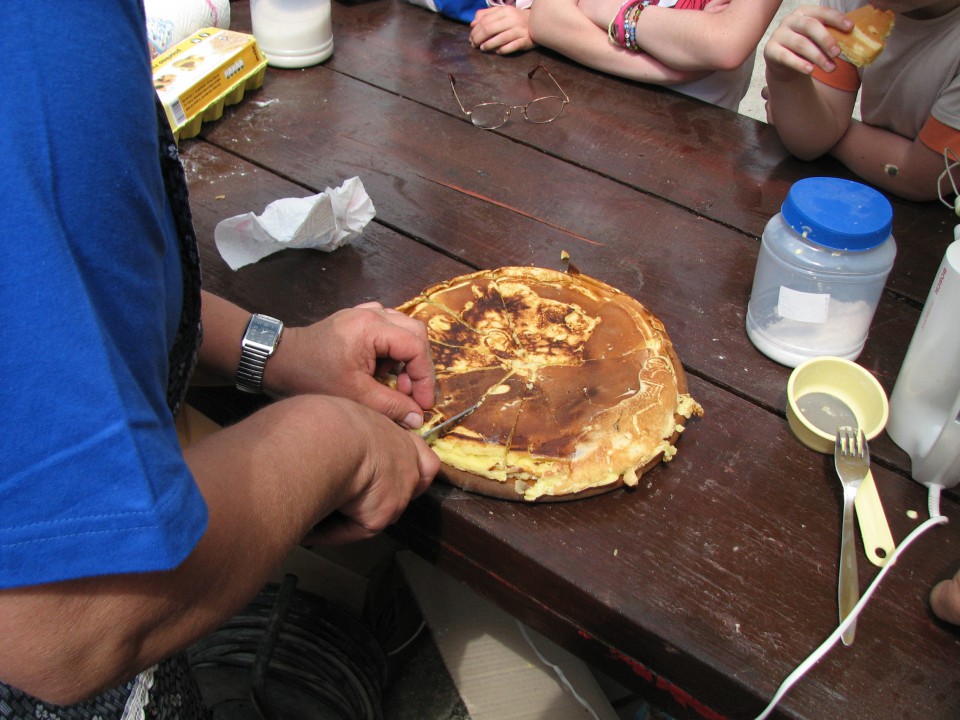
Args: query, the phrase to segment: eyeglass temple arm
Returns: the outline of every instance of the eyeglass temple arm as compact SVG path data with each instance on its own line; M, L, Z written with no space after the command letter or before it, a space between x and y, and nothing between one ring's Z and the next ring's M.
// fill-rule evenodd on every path
M554 82L558 89L562 94L566 102L570 102L569 98L559 83L543 64L539 64L528 73L528 78L532 79L536 72L542 69L550 78Z
M454 76L450 73L448 73L452 91L457 102L460 107L462 112L469 116L471 115L471 111L467 111L459 97L456 88L456 82Z

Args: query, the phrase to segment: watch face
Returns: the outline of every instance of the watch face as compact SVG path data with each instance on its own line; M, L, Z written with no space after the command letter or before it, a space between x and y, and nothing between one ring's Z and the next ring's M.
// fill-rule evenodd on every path
M280 321L265 316L255 315L251 320L244 338L245 342L263 347L263 348L272 350L276 344L277 338L283 326Z

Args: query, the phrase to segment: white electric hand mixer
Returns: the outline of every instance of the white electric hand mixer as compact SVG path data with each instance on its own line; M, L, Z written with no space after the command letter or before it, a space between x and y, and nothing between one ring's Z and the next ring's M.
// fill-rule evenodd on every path
M891 438L911 456L913 479L927 486L954 487L960 480L960 325L957 320L960 315L960 224L954 228L954 242L949 245L935 278L896 382L890 401L890 414L887 431ZM943 189L948 179L956 195L957 189L951 170L960 167L960 159L948 148L944 153L946 168L940 178L940 195L943 202L960 216L960 193L952 204L943 197Z

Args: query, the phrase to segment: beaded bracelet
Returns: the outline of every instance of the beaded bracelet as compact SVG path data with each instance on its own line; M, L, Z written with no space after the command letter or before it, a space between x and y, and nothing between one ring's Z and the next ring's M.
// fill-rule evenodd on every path
M641 51L640 47L636 42L636 25L645 6L645 0L626 0L615 17L611 21L608 27L608 37L611 43L635 52Z
M625 45L626 49L635 52L640 52L641 48L636 41L636 30L640 15L646 4L641 2L635 6L631 13L628 13L625 24L625 33L626 31Z
M624 26L626 13L630 8L635 0L624 0L619 9L618 13L610 22L608 26L608 38L612 44L623 47L625 38L625 30Z

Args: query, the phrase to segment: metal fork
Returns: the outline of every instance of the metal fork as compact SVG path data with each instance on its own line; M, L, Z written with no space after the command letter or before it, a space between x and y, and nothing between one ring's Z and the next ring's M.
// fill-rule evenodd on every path
M854 531L854 505L858 489L869 471L870 461L868 444L861 429L844 426L837 429L835 444L835 467L843 487L843 520L842 524L838 589L839 618L842 622L859 600L859 586ZM857 622L853 622L842 635L843 644L848 645L853 643Z

